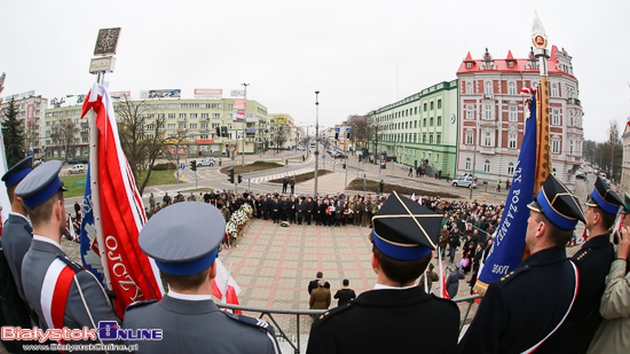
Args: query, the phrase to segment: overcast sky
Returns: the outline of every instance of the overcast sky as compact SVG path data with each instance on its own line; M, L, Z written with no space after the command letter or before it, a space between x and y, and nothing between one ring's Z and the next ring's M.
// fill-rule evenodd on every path
M495 59L504 59L510 49L516 58L525 58L529 51L532 22L536 10L545 28L550 43L566 50L573 58L573 67L580 84L579 97L583 105L585 139L606 141L609 121L618 121L621 132L630 111L630 48L627 37L630 32L630 0L585 1L581 0L480 1L476 2L456 0L437 2L391 0L387 1L326 0L306 2L293 0L169 1L156 0L86 1L2 0L0 4L0 70L7 73L3 96L33 90L47 98L87 92L96 78L87 72L99 28L122 27L115 72L106 77L112 91L131 91L133 98L139 98L140 90L180 88L184 98L192 98L194 88L222 88L225 96L249 82L248 97L268 107L269 113L288 113L300 124L315 124L315 89L320 91L320 125L333 125L353 114L362 114L413 94L436 83L455 79L458 66L470 50L474 59L480 59L486 46Z

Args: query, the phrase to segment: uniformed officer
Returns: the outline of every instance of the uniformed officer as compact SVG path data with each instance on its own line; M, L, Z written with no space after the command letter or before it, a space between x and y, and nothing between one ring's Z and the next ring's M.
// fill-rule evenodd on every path
M16 164L2 176L2 180L5 184L11 207L11 211L8 218L3 226L0 241L0 288L0 317L5 317L0 325L18 326L24 328L32 327L28 307L25 301L21 278L22 261L31 244L32 236L32 229L27 217L27 212L20 198L16 197L14 192L17 185L25 176L32 171L32 157L27 157ZM6 349L13 353L20 353L24 352L20 342L9 341L3 341Z
M32 239L32 228L27 216L26 208L22 202L22 198L15 196L15 190L19 182L32 171L32 157L29 156L16 164L2 176L2 180L5 184L11 204L11 211L9 217L3 226L2 237L2 245L4 254L8 262L19 293L21 298L25 299L21 279L22 262L26 253L30 247Z
M126 311L123 327L128 329L159 328L163 329L163 339L159 341L140 341L138 353L273 353L279 352L273 329L267 322L248 317L222 312L211 299L212 282L216 275L216 262L218 248L225 231L225 222L219 210L209 204L199 203L179 203L168 207L154 215L143 228L139 237L140 247L146 254L154 259L164 278L169 285L169 292L158 302L147 302L130 305Z
M528 205L530 212L526 234L526 243L531 255L520 264L514 271L491 283L468 330L458 346L458 353L516 353L529 352L537 347L563 322L571 307L577 292L578 276L576 267L566 256L566 245L573 233L578 221L586 222L579 202L555 176L549 175L535 199Z
M458 337L459 309L453 302L427 294L422 287L418 287L415 283L431 260L441 222L441 216L393 192L372 220L373 227L370 236L373 244L371 262L378 279L373 290L362 293L354 300L320 315L312 325L307 349L307 353L446 353L455 351Z
M26 254L22 266L22 278L25 296L28 302L40 319L40 326L43 330L50 328L60 329L66 327L72 329L97 328L99 321L119 321L102 286L93 274L85 270L67 257L60 245L62 235L66 228L66 214L63 193L65 189L58 176L62 163L56 160L44 163L35 169L18 184L15 194L22 199L33 224L33 239L30 248Z
M539 349L536 353L555 353L559 352L572 353L585 353L602 319L598 311L601 298L605 288L605 280L615 256L614 248L610 241L611 229L614 225L618 213L623 205L623 199L602 179L598 176L593 191L586 203L586 228L589 234L588 241L583 244L581 248L571 259L576 264L579 271L579 291L572 309L564 324Z

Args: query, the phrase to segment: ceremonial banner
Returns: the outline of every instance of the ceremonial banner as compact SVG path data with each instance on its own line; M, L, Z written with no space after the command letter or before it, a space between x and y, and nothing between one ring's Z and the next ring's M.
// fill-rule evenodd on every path
M96 116L92 127L95 140L90 143L95 150L90 159L91 173L95 174L91 180L86 181L86 186L90 185L90 194L84 199L92 202L93 224L86 223L81 232L82 236L86 235L91 245L97 242L103 269L103 274L106 285L116 294L114 301L117 315L123 319L125 307L135 301L161 298L163 292L156 265L144 254L138 245L138 235L146 220L142 200L136 187L134 178L120 144L111 97L106 87L96 83L82 106L82 118L92 109Z
M479 275L473 290L483 296L489 284L515 269L521 261L525 245L525 238L529 213L527 206L533 199L535 188L535 181L537 161L537 121L537 111L536 98L534 97L530 105L529 116L526 120L524 137L523 142L504 209L500 223L495 234L493 248L485 263L480 267Z
M9 213L12 209L6 188L3 185L0 189L0 206L2 207L0 219L0 232L2 228L2 224L9 218ZM4 141L1 128L0 130L0 176L4 175L8 171L6 158L5 151ZM0 110L0 117L2 112Z

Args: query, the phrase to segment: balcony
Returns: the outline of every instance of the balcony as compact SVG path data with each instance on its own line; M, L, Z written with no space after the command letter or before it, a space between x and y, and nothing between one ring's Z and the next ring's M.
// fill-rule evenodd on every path
M568 104L573 105L581 106L581 101L579 99L575 98L569 98L567 101Z

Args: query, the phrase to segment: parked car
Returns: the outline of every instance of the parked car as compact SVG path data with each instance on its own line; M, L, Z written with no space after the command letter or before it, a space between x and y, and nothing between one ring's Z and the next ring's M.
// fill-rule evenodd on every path
M68 164L84 164L88 163L88 158L86 157L79 156L75 157L71 157L67 159Z
M214 158L210 157L206 157L198 162L197 165L198 167L205 166L214 166L215 164L216 163Z
M578 172L575 177L577 178L575 179L579 179L584 180L586 179L586 175L582 172Z
M71 174L85 173L86 172L86 168L85 165L81 164L74 164L69 170L68 168L68 173Z
M475 178L473 183L473 181L472 176L468 175L465 176L459 179L455 179L451 182L452 186L457 187L464 187L472 189L472 188L476 188L477 184L477 178Z

